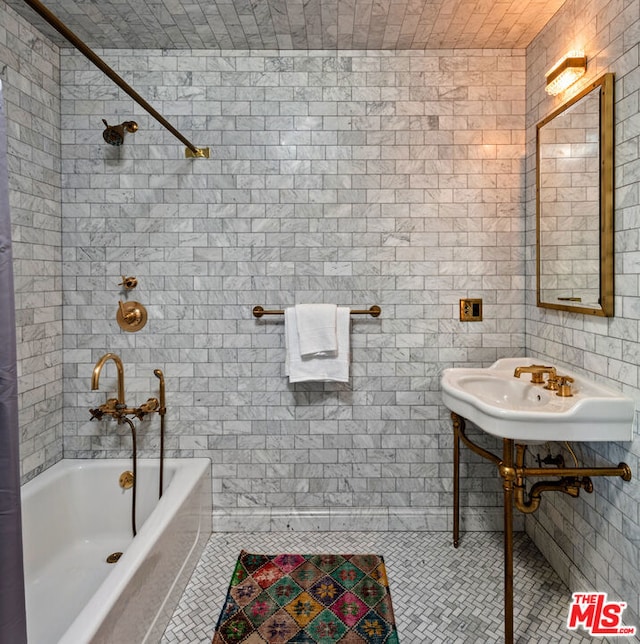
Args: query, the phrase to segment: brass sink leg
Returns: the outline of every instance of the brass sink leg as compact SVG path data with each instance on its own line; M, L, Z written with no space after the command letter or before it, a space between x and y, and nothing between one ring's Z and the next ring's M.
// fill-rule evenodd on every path
M548 491L559 491L577 498L580 488L590 493L594 487L589 477L615 476L629 482L632 477L631 468L625 463L619 463L617 467L577 467L565 467L563 462L556 468L542 467L524 467L525 446L518 444L512 439L503 438L503 452L502 459L473 442L465 433L465 419L451 411L454 435L453 494L454 507L453 526L453 546L458 547L459 541L460 521L459 476L460 442L477 454L495 464L503 481L503 523L504 589L504 624L505 644L514 644L513 551L513 516L514 506L524 513L532 513L538 508L541 494ZM526 477L559 477L559 480L545 480L534 483L526 499Z
M505 644L513 644L514 611L513 606L513 508L514 488L513 447L514 441L510 439L503 439L503 458L500 472L503 478L503 506L504 526L503 530L504 538L504 611L505 615L504 624Z
M453 423L454 440L453 451L453 541L453 545L456 549L459 544L459 497L460 493L459 488L459 469L460 447L460 430L464 430L464 419L452 412L451 416Z
M465 419L454 412L451 413L454 434L453 473L453 499L454 503L453 526L453 544L457 549L459 542L460 523L459 519L460 509L459 473L460 455L460 440L475 453L499 466L502 463L499 457L472 442L466 435L465 430Z

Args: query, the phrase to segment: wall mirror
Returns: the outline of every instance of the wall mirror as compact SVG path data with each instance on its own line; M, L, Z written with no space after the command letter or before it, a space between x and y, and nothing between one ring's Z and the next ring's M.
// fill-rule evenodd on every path
M537 124L536 195L537 242L537 306L602 316L614 316L613 205L613 102L614 76L609 72L598 79Z

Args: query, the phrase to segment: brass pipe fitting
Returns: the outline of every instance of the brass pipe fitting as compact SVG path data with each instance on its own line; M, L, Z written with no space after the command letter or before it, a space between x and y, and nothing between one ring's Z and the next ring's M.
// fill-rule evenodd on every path
M625 481L630 481L632 477L631 467L623 462L616 467L576 467L572 468L562 467L552 469L548 468L535 468L521 467L517 468L518 475L525 477L530 476L547 476L551 473L558 476L568 476L579 477L584 476L588 477L597 476L618 476Z
M505 480L514 481L517 479L517 468L511 466L507 466L503 464L499 464L499 473L501 477Z
M575 498L579 496L580 488L590 494L593 490L593 485L590 476L620 476L627 481L631 479L631 469L626 463L620 463L617 468L591 468L581 467L567 468L562 465L554 468L528 468L524 466L526 446L518 443L516 449L515 466L516 478L514 494L514 503L517 509L524 513L532 513L536 511L540 504L542 492L559 491ZM538 481L532 487L526 499L526 476L548 476L557 475L561 479L553 481ZM501 476L511 476L511 472L501 466L500 470Z
M557 481L539 481L532 486L527 499L524 483L521 486L516 484L515 495L515 505L517 509L524 513L532 513L536 511L540 504L542 492L559 491L575 498L579 496L579 492L581 488L590 494L593 490L593 486L590 478L564 477Z

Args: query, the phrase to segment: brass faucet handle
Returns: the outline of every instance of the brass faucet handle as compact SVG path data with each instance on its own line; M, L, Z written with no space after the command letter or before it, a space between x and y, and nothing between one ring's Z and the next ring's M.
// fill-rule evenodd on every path
M105 403L94 409L90 409L91 417L90 421L94 419L102 420L105 415L117 418L121 413L120 409L121 405L116 398L109 398Z
M122 275L122 281L117 285L123 286L125 290L131 290L137 287L137 278L132 276L128 277L129 276Z
M154 397L150 397L147 401L140 406L142 410L148 413L155 411L159 409L159 403L158 399Z
M135 411L137 412L142 414L142 416L137 416L141 419L145 415L155 411L159 411L159 403L157 398L149 398L145 403L141 404L139 408Z
M156 411L160 411L160 408L158 399L152 397L138 407L137 408L127 409L126 413L133 415L140 420L143 420L144 416L151 413Z
M556 395L562 397L569 397L573 396L572 387L571 383L575 382L573 377L567 376L558 376L558 390Z
M558 391L559 387L558 378L554 372L553 374L549 374L547 381L543 388L550 391Z

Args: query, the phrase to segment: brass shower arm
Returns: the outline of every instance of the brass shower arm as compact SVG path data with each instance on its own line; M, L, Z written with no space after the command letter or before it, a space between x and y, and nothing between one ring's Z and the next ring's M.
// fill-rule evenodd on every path
M198 148L185 137L168 121L143 98L72 31L52 12L38 0L23 0L28 5L64 37L107 76L154 118L184 144L190 152L185 155L192 158L209 158L209 148Z

